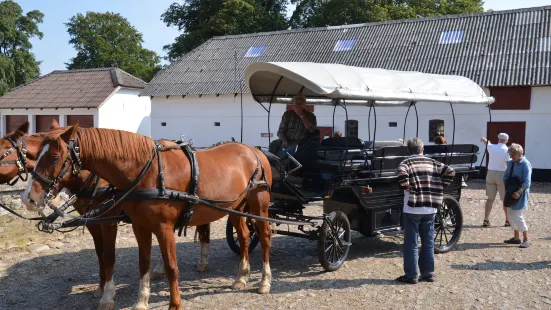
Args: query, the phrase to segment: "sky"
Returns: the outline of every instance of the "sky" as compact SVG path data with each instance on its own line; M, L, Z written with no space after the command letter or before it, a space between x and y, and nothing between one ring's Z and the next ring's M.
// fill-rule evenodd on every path
M88 11L103 12L109 11L119 13L124 17L139 31L143 34L144 41L143 46L158 53L162 57L166 55L162 48L166 44L172 43L179 34L178 30L166 26L161 19L161 15L175 0L102 0L85 1L39 0L14 0L20 4L25 12L37 9L45 14L44 21L38 28L45 34L42 40L36 39L31 40L33 47L32 51L36 56L37 60L42 61L41 68L41 74L46 74L54 70L64 70L69 59L76 56L76 51L68 44L69 38L65 25L71 17L78 13L84 13ZM542 6L551 4L549 0L486 0L484 6L485 10L492 9L496 11L521 8ZM289 8L288 15L292 13L293 8Z

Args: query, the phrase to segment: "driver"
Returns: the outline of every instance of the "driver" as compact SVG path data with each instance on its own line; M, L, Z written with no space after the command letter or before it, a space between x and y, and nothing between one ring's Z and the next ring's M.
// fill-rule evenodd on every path
M288 110L283 114L277 135L282 140L282 146L279 155L282 159L287 151L290 155L294 155L300 141L306 137L309 132L314 132L317 126L316 117L312 112L306 110L306 97L303 95L298 95L293 98L293 103L292 110Z

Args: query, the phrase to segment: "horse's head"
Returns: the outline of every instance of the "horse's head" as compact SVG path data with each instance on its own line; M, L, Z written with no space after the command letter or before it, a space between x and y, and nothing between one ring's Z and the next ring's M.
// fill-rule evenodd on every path
M26 166L27 162L26 155L26 138L29 127L29 122L24 122L17 130L6 135L0 139L0 184L4 184L8 182L19 175L26 173Z
M37 159L36 164L28 183L25 191L21 197L22 202L26 206L28 210L37 211L43 214L46 207L56 206L60 204L60 198L58 195L65 186L74 181L80 174L81 166L79 150L77 138L78 127L78 123L66 129L61 129L53 131L46 135L45 139Z

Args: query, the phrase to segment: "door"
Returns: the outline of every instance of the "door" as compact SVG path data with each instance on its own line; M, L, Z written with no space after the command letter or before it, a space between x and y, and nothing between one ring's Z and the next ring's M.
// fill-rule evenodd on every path
M71 126L75 124L76 124L77 120L79 123L79 127L86 128L90 128L94 127L94 124L93 115L67 115L67 126Z
M497 135L500 133L506 133L510 136L507 144L509 147L512 143L516 143L521 145L526 153L525 142L526 126L526 122L488 122L487 127L487 139L489 139L492 144L498 143ZM486 167L488 164L488 154L486 154Z
M6 123L5 134L10 133L16 131L18 128L20 126L27 121L28 121L28 116L26 115L6 115Z
M51 124L54 119L59 123L59 116L57 115L36 115L35 120L36 128L35 132L49 132Z
M320 127L318 126L317 128L320 132L320 139L322 140L326 138L332 137L333 136L332 127Z

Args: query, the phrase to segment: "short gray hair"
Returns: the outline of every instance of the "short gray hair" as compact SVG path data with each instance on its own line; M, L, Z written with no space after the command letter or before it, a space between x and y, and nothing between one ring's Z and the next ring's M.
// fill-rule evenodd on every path
M522 156L524 155L524 151L521 145L514 143L508 148L508 152L511 154L519 155Z
M412 138L407 141L407 147L410 154L421 154L423 151L424 145L420 138Z

